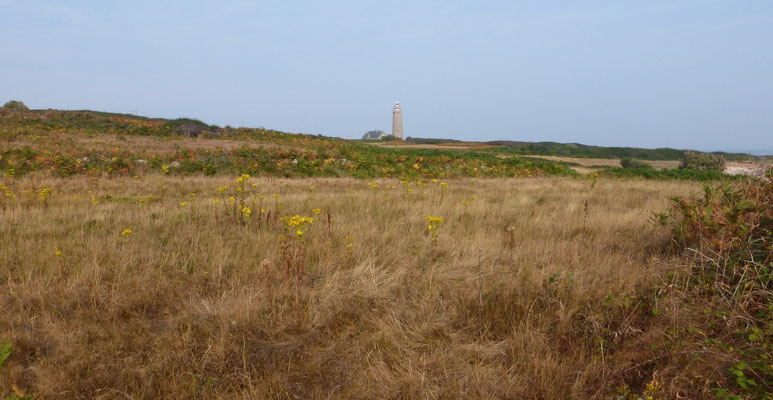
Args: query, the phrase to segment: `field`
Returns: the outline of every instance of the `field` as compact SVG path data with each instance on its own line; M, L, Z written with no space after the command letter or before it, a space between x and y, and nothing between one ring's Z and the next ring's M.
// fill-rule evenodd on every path
M667 231L648 221L652 212L664 210L669 196L687 195L700 189L694 184L572 180L557 178L518 180L465 180L407 185L393 180L366 182L348 179L249 179L238 185L232 178L146 176L136 179L24 179L13 183L17 198L6 202L0 233L3 245L13 250L0 255L2 282L0 336L15 345L1 377L22 390L47 398L184 397L364 398L397 397L562 398L612 392L625 376L609 378L616 372L664 350L640 342L659 343L675 315L654 319L645 316L653 306L632 308L636 290L658 283L659 274L674 268L675 259L663 251L670 239ZM301 237L276 215L313 217ZM639 388L657 377L642 374L626 377ZM438 228L428 229L427 216L444 217ZM624 312L628 317L615 326L613 315ZM52 191L42 198L41 187Z
M577 172L581 174L590 174L604 168L610 168L621 167L620 159L577 158L569 157L551 156L529 155L532 157L540 158L552 161L566 163L570 166ZM673 169L679 167L680 161L676 160L654 160L650 161L642 161L656 169Z
M89 112L10 112L0 117L0 399L58 398L256 398L298 399L359 398L546 398L769 398L773 382L773 309L771 233L773 186L764 180L729 180L722 173L690 170L645 181L635 174L580 176L556 161L453 150L384 148L335 139L257 129L211 127L188 120L167 121ZM196 137L173 131L181 126L205 129ZM708 179L708 187L691 179Z

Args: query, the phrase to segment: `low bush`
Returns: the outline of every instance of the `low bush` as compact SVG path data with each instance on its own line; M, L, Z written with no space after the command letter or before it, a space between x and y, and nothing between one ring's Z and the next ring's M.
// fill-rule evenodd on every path
M15 111L29 111L29 109L23 102L14 100L13 100L6 102L2 108L6 110Z
M686 151L682 158L682 162L679 168L682 169L688 169L707 170L724 171L726 161L722 155L703 153L691 151Z
M720 385L715 390L718 398L736 399L747 398L768 398L773 388L773 366L770 362L773 357L773 265L773 181L751 180L732 185L728 184L714 187L706 186L702 197L694 199L674 198L671 214L675 221L673 228L673 247L686 255L690 261L682 296L698 300L703 305L706 315L721 316L722 324L709 323L711 318L705 319L702 326L697 317L694 328L702 331L706 337L701 347L710 346L709 350L721 356L727 378L715 380Z
M198 137L198 136L208 132L215 132L220 128L208 125L201 121L187 118L179 118L174 120L170 120L165 123L162 128L173 134L184 135L190 137Z
M621 164L622 168L637 168L652 169L651 165L643 161L633 158L624 158L622 159L621 160Z

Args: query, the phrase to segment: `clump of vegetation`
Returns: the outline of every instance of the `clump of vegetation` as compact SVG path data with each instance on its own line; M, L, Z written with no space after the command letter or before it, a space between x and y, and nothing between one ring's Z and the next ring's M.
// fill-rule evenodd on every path
M461 141L457 140L449 139L427 138L423 138L407 137L405 140L406 142L416 144L439 144L458 143Z
M199 120L187 118L177 118L179 119L169 120L163 124L162 129L166 130L172 134L188 136L189 137L197 137L206 133L213 133L219 131L220 127L205 124L205 123Z
M622 168L631 169L633 168L638 169L652 169L651 165L641 160L633 158L626 157L626 158L621 159L621 164Z
M675 210L682 217L675 230L675 242L681 248L689 247L716 251L726 261L731 261L739 254L760 258L760 251L766 251L773 231L773 183L759 180L753 180L733 185L726 184L718 187L705 186L702 198L691 200L674 198Z
M719 171L724 171L726 162L724 157L722 155L703 153L692 151L686 151L682 158L682 162L679 168L682 169L710 170Z
M23 102L14 100L13 100L6 102L2 108L2 109L10 111L29 111L29 109Z
M691 199L675 197L670 213L657 215L661 221L674 221L672 249L683 253L687 268L672 275L667 279L671 283L658 292L674 291L661 300L673 302L685 319L681 323L673 322L672 332L679 332L672 338L671 363L692 363L691 371L714 383L713 387L716 397L725 399L768 398L773 389L773 310L773 182L753 180L732 185L706 186L702 197Z

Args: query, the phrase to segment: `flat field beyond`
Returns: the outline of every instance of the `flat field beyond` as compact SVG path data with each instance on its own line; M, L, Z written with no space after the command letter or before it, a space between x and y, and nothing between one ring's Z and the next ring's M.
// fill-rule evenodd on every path
M672 195L688 196L701 190L692 182L589 180L561 178L477 179L402 183L398 180L294 179L215 177L146 175L136 178L21 178L4 183L17 197L6 197L0 212L0 339L13 343L13 350L0 372L0 394L25 393L47 398L572 398L608 397L623 385L641 393L660 383L648 365L632 371L629 367L662 354L668 330L684 318L677 309L659 318L651 310L670 309L668 304L649 303L636 293L661 283L664 272L677 268L678 260L665 252L671 233L649 220L653 213L665 210ZM667 382L669 392L700 393L707 389L687 378ZM312 222L278 220L276 215L314 218ZM442 224L427 221L428 216L443 217Z

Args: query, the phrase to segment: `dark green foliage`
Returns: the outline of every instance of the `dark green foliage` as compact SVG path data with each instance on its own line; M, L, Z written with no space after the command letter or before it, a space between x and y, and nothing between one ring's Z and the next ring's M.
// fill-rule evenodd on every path
M3 107L3 109L11 111L29 111L29 109L23 102L14 100L13 100L6 102Z
M493 141L487 143L498 147L489 148L485 150L502 153L526 155L538 155L587 158L616 159L631 158L642 160L681 160L686 151L668 148L649 149L626 147L612 147L592 146L574 143L539 142L535 143L510 141ZM732 160L746 160L757 158L741 153L716 153Z
M407 137L405 140L406 142L416 144L436 144L455 143L459 143L459 140L447 139L425 138L419 138Z
M216 126L206 124L199 120L187 118L177 118L179 119L169 120L163 124L162 129L169 133L177 135L182 135L190 137L197 137L204 133L213 133L219 131L220 128Z
M495 151L518 154L531 155L543 155L568 157L614 159L615 158L633 158L645 160L679 160L685 151L667 148L651 149L624 147L612 147L592 146L574 143L538 142L539 143L496 141L488 143L496 145L506 146Z
M621 164L622 168L631 169L631 168L646 169L651 169L652 167L647 163L643 161L637 159L631 158L621 158Z

